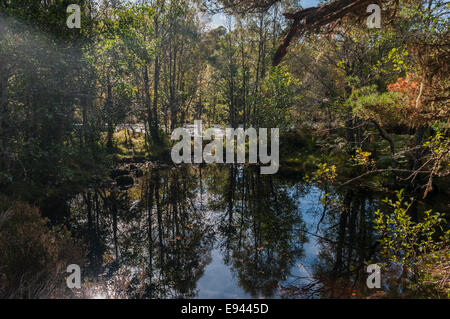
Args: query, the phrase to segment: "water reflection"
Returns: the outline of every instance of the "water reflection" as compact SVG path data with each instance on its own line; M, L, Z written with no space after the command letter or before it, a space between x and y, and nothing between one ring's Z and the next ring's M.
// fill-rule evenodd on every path
M354 296L362 296L371 294L366 285L367 272L365 273L365 263L369 261L376 261L378 257L376 254L377 240L374 236L374 230L371 222L374 217L373 212L377 209L375 200L366 194L357 194L353 189L348 189L341 192L330 195L316 216L316 233L312 236L318 252L314 261L310 266L312 274L308 280L299 286L286 285L286 293L307 298L314 297L339 298L346 298Z
M71 230L84 235L90 249L87 275L99 282L113 282L108 289L117 290L116 296L131 298L254 297L349 297L358 289L363 290L361 277L363 262L374 257L375 247L371 222L375 199L362 197L353 190L333 190L331 186L322 187L304 183L298 176L288 178L277 175L260 175L258 169L233 165L221 166L212 165L204 167L190 166L168 169L147 169L143 176L135 179L134 185L126 190L115 187L93 187L71 201ZM327 201L320 200L327 193Z

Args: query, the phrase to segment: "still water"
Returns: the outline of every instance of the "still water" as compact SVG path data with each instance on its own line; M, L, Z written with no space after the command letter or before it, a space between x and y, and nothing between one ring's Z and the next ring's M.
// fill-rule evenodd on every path
M200 167L192 165L164 169L132 166L127 168L135 183L131 186L94 186L70 200L70 229L76 234L83 234L89 247L88 264L84 274L103 287L99 297L142 298L277 298L284 297L307 298L359 296L370 293L365 284L364 261L377 260L376 243L372 222L380 201L376 195L350 188L341 188L304 182L300 175L260 175L258 169L233 165L215 165Z

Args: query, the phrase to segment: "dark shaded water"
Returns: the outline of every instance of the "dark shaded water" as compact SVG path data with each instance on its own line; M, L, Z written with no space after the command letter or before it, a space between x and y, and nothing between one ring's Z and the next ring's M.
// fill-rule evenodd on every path
M376 260L376 240L372 226L373 214L379 202L378 198L351 188L336 189L331 186L307 184L298 176L260 175L258 169L222 165L205 167L185 166L175 169L146 169L143 176L135 179L134 186L126 189L93 187L70 201L71 230L75 233L83 234L90 246L89 265L85 273L102 286L91 296L99 297L160 298L220 298L343 297L358 296L370 293L365 285L364 261ZM328 194L326 202L322 201L324 194Z

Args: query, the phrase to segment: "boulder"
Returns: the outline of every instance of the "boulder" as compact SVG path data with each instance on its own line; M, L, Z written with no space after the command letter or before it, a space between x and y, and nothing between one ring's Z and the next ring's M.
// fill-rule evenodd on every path
M126 186L132 186L134 183L134 181L132 177L128 175L121 175L123 176L118 176L116 179L117 186L121 187Z

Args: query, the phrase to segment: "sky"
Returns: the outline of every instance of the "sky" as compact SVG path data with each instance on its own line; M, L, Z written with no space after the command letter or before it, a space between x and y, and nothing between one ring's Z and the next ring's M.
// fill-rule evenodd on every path
M211 21L207 24L208 27L212 29L216 28L220 26L226 26L226 15L222 13L218 13L211 17ZM314 7L318 5L319 4L319 0L301 0L300 4L305 8Z

